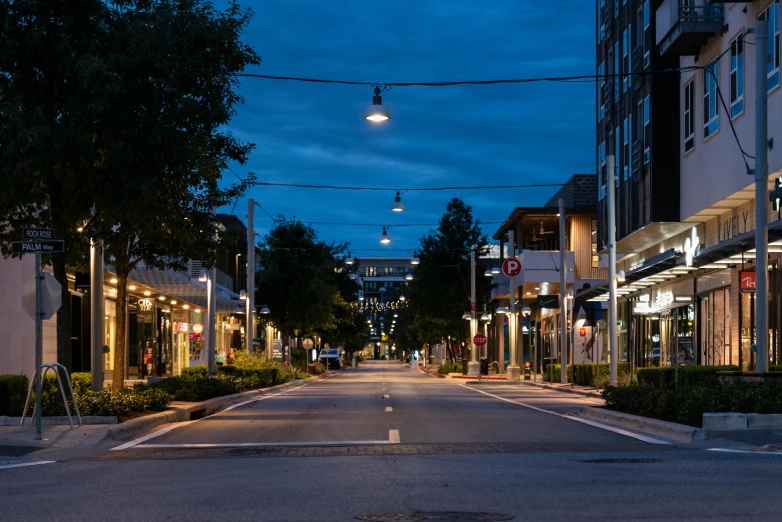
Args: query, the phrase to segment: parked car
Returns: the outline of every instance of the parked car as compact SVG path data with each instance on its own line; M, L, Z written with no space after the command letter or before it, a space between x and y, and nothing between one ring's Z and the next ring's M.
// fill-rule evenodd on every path
M338 349L322 349L319 356L319 362L321 363L328 369L332 368L341 369L342 363L340 355Z

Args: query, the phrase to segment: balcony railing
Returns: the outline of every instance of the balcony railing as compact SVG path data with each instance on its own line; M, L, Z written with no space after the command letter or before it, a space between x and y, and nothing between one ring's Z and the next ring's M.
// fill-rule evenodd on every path
M604 1L601 7L601 18L602 22L601 33L601 38L610 37L612 33L613 13L613 0L604 0Z
M643 143L641 140L637 140L633 143L632 150L632 172L633 176L640 174L641 167L642 163L643 153Z
M721 31L723 27L723 6L710 0L665 0L656 13L656 42L660 47L661 54L667 54L677 56L692 56L697 55L701 48L711 36Z

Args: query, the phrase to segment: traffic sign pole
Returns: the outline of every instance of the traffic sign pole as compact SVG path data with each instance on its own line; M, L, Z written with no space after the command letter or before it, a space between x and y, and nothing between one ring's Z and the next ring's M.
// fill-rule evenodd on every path
M36 431L35 440L42 440L41 419L42 414L41 410L42 382L41 368L42 362L42 319L43 297L41 286L42 277L41 262L41 252L35 252L35 278L36 286L35 293L36 303L35 326L35 375L36 377L35 422Z

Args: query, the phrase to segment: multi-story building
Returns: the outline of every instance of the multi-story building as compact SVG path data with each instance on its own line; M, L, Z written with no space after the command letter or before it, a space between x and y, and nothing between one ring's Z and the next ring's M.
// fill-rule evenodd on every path
M677 107L679 103L678 57L661 52L655 38L659 28L655 13L663 0L597 0L597 123L597 162L599 175L598 218L598 232L601 249L607 236L606 155L614 155L616 159L616 213L618 253L631 253L643 248L654 238L683 230L679 220L679 158L670 152L678 145Z
M516 257L522 264L521 272L516 278L516 296L510 296L509 278L499 273L493 276L492 298L496 306L508 306L511 298L516 298L518 311L525 306L531 307L529 322L516 329L520 336L518 346L519 362L537 362L540 368L543 359L559 359L560 313L559 305L560 271L559 198L563 199L565 204L567 290L578 290L598 283L606 277L606 270L600 267L597 238L597 218L595 204L597 193L597 176L590 174L576 174L542 207L517 207L494 234L493 239L499 241L502 257ZM488 357L502 368L509 360L508 316L495 314L493 327L489 331ZM583 308L592 325L600 316L600 307L577 299L568 303L577 313ZM508 234L511 230L514 236L514 251L507 249ZM578 352L577 361L590 360L592 355Z
M365 349L368 355L378 358L384 356L391 357L395 356L393 346L383 341L383 334L391 331L395 303L405 300L404 289L406 285L406 279L412 266L413 259L409 257L362 257L355 260L357 266L356 270L361 288L359 295L359 304L363 311L370 329L370 341Z
M618 261L618 269L625 271L625 281L619 283L619 319L625 326L619 353L637 365L669 365L673 363L734 364L747 371L755 368L755 355L751 348L757 339L754 285L755 247L755 212L754 177L746 174L754 165L755 141L755 54L754 35L748 32L759 18L768 21L769 39L766 50L770 56L765 72L768 83L768 170L769 187L782 175L782 153L772 140L782 129L782 95L780 91L779 52L780 0L734 2L667 0L656 9L656 40L661 56L676 59L681 71L677 88L680 99L675 127L669 130L679 138L676 146L666 151L680 162L679 210L682 232L673 227L663 234L641 231L640 249ZM770 363L782 363L782 221L769 200L770 283L768 333ZM607 300L607 286L601 285L582 293L581 297Z

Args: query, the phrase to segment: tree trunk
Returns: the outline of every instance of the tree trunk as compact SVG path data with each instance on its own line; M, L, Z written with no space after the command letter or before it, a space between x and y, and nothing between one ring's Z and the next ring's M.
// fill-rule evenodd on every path
M449 359L450 358L451 363L456 363L455 352L451 343L453 342L449 337L446 341L446 347Z
M57 362L65 367L70 374L72 367L71 326L70 293L68 289L65 255L52 255L52 264L55 279L60 283L61 287L62 307L58 310L56 320L57 342Z
M117 302L116 333L114 355L114 366L112 383L112 387L116 389L124 389L127 345L126 347L127 315L127 283L129 271L117 268Z

